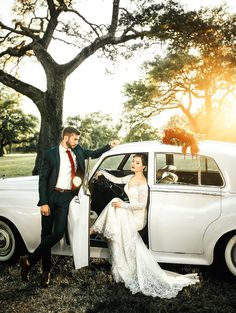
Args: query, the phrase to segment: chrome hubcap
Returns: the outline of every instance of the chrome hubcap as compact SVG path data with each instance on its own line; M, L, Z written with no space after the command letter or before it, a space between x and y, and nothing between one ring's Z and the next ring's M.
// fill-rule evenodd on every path
M0 255L3 256L7 255L11 249L12 245L12 243L11 238L9 234L6 230L2 228L1 230L0 228Z

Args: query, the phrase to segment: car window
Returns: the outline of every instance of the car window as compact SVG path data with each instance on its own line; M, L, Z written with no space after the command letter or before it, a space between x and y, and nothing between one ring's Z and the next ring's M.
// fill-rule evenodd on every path
M106 169L115 174L117 173L119 177L122 173L125 174L131 174L131 162L135 154L136 153L129 153L127 154L123 154L111 156L109 156L103 160L103 162L99 165L99 169ZM144 174L147 176L147 169L146 167Z
M100 164L99 168L115 170L117 170L125 157L125 155L123 154L119 155L110 156L104 159L102 163Z
M130 154L128 158L127 159L125 164L123 164L123 169L127 171L130 170L131 166L131 164L134 154Z
M174 154L156 153L155 159L156 183L167 184L174 184L200 185L219 186L223 186L223 180L220 173L216 163L213 159L208 157L202 156L194 156L194 157L190 154Z
M213 158L206 157L200 157L201 171L201 185L221 186L223 186L223 180L217 165Z

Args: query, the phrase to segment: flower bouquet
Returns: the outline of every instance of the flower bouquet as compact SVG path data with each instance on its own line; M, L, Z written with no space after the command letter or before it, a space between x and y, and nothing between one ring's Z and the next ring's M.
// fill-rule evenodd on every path
M164 135L161 141L165 144L181 146L182 147L182 151L185 155L189 146L192 155L196 155L199 151L198 142L194 135L194 134L188 132L183 129L179 128L169 128L164 130Z

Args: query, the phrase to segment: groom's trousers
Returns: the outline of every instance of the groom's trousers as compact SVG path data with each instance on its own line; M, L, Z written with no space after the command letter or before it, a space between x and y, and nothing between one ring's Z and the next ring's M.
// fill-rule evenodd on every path
M67 219L69 207L70 202L74 196L78 192L72 191L66 191L62 192L54 190L51 195L49 203L50 211L50 216L41 216L41 242L38 246L33 253L29 254L28 259L30 264L33 265L39 260L42 259L42 271L50 271L51 267L51 249L57 242L63 238L65 231L67 227Z

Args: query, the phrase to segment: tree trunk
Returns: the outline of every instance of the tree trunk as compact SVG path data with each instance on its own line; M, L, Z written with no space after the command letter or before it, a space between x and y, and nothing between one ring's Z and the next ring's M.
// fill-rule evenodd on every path
M38 175L40 169L43 156L45 151L50 148L60 143L60 135L62 128L62 118L59 116L54 115L53 116L51 112L44 112L44 115L42 115L41 120L41 125L38 144L37 147L37 155L34 168L32 172L32 175Z
M0 157L3 157L4 155L4 149L2 145L0 143Z
M9 149L9 154L13 153L12 152L12 144L11 141L8 145Z
M199 125L196 119L191 113L189 109L187 109L182 105L181 104L180 108L182 111L187 117L194 132L199 133L200 131Z
M206 137L207 140L208 138L208 136L212 127L212 122L213 124L212 117L212 101L211 96L208 90L206 90L205 93L205 108L206 116L204 128L204 132Z
M61 138L61 133L63 126L63 103L65 84L65 77L53 76L50 86L50 92L46 90L43 105L41 104L40 108L39 108L41 116L41 124L38 143L37 148L37 155L34 168L31 175L38 175L40 170L41 164L43 157L45 151L59 144Z

